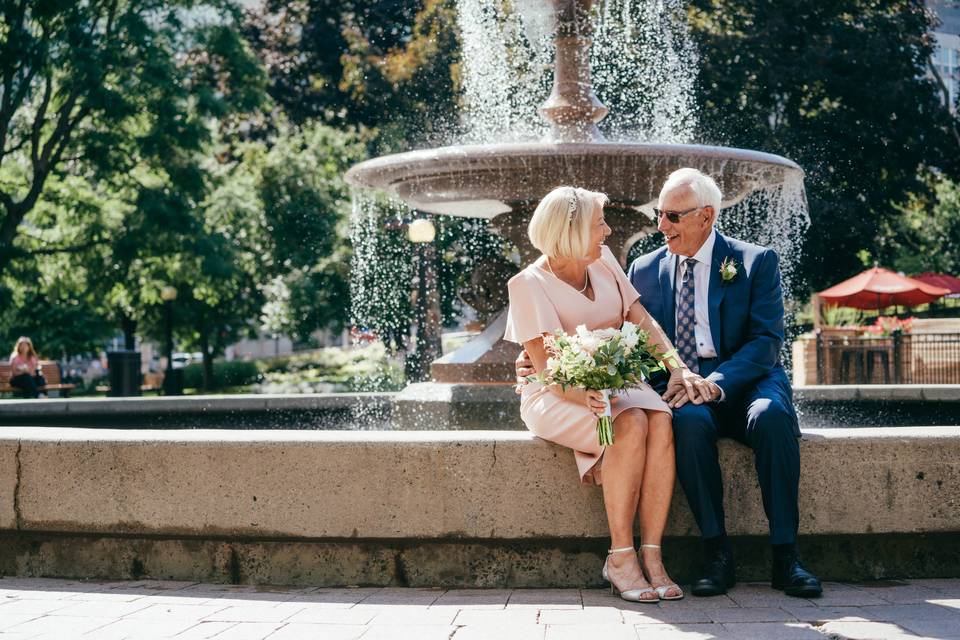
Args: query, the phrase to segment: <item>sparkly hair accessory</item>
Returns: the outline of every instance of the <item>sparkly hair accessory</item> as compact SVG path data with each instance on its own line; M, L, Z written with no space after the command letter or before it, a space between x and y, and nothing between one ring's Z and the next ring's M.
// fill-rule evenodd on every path
M568 219L571 223L578 207L578 200L576 192L576 188L571 188L571 192L570 196L568 200Z

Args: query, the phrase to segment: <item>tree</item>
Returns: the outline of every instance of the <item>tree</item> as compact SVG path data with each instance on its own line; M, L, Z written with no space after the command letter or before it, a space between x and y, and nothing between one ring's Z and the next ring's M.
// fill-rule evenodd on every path
M195 188L202 180L189 158L209 137L208 118L255 106L261 99L262 73L233 26L238 12L230 0L109 0L81 3L32 2L28 0L2 0L0 32L0 181L0 274L15 260L34 251L29 242L21 242L22 223L41 198L48 181L55 176L80 175L93 179L125 174L146 160L162 165L177 185ZM48 246L45 251L78 249L76 245ZM218 15L216 20L203 20L204 15Z
M103 297L101 291L92 286L103 274L97 257L114 224L125 215L124 204L98 189L96 185L75 176L49 178L45 192L27 218L21 232L21 245L32 250L11 263L6 272L0 275L0 334L5 342L21 335L30 335L45 356L60 356L99 350L105 340L113 334L110 321L104 314ZM73 247L72 251L60 250L65 246Z
M956 275L960 273L960 184L943 176L928 176L932 197L912 196L901 209L902 215L891 224L884 235L889 239L884 258L891 261L895 268L910 274L931 271Z
M82 286L83 282L68 272L59 272L50 268L39 269L34 266L25 273L19 274L23 279L35 282L35 286L30 288L16 287L0 291L0 335L5 338L0 348L10 348L17 337L23 335L30 337L43 358L62 358L70 354L96 352L112 334L111 328L100 314L100 306ZM54 266L48 263L44 267Z
M338 130L322 124L312 123L299 128L286 125L280 126L269 150L263 153L257 168L256 195L263 209L263 227L264 277L273 279L268 294L268 307L264 313L264 328L275 335L285 334L302 341L308 341L312 333L321 329L341 330L348 322L349 314L350 213L351 205L350 191L342 176L351 165L365 157L365 134L349 130Z
M301 125L313 119L334 125L361 125L378 129L379 137L369 139L381 149L406 149L412 140L423 141L449 137L449 127L455 119L456 107L458 48L454 2L450 0L423 0L415 3L375 0L269 0L247 14L244 31L270 74L270 94L294 124Z
M793 159L805 169L811 223L801 264L810 285L818 289L859 268L858 252L875 245L886 223L899 215L894 204L926 189L918 176L924 166L935 165L952 175L957 173L958 145L949 113L942 105L935 82L924 74L933 46L930 30L933 19L921 0L842 0L835 2L805 2L799 0L693 0L689 13L701 49L700 104L705 140L777 153Z

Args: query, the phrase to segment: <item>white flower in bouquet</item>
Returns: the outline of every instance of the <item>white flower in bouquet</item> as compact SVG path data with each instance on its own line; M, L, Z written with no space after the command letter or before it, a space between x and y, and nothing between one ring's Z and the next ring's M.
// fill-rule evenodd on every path
M627 355L636 347L640 339L639 328L634 324L626 320L621 330L621 339Z

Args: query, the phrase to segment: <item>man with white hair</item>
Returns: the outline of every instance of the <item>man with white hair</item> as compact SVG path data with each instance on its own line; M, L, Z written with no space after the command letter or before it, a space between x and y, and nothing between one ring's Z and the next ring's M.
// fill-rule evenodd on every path
M752 448L773 550L772 586L794 597L816 597L822 594L821 582L802 565L797 551L799 462L799 428L792 400L792 389L778 356L784 339L784 311L778 257L773 250L725 237L713 229L721 206L721 193L713 179L690 167L673 172L661 190L656 211L658 227L665 237L665 247L635 259L627 273L647 310L662 326L686 365L705 379L697 386L698 402L689 402L682 386L667 387L665 380L658 389L674 409L673 425L677 464L677 473L704 540L706 564L691 591L698 596L720 595L735 584L734 562L725 527L722 484L717 447L718 437L731 437Z

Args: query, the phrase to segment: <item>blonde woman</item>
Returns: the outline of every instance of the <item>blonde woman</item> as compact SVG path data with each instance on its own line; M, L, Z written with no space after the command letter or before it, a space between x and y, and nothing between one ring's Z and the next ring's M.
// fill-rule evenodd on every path
M603 577L623 599L640 602L681 599L684 593L666 573L659 548L674 486L675 464L670 406L646 383L617 396L613 405L615 444L608 447L599 446L596 430L597 414L604 406L600 392L528 383L521 391L521 416L528 428L541 438L573 449L581 482L601 484L612 544L603 568ZM532 244L543 254L508 282L510 304L505 339L521 344L538 372L545 368L547 359L542 336L559 329L571 334L582 323L590 330L621 326L625 319L637 324L665 351L673 349L663 331L644 309L636 292L605 242L611 231L604 219L605 194L565 186L554 189L540 202L527 228ZM697 376L681 365L671 369L671 376L687 390ZM634 522L639 509L642 567L634 547Z
M10 385L21 389L24 397L29 398L39 398L38 388L47 384L40 372L38 356L32 342L29 337L21 336L16 342L9 360L12 370Z

